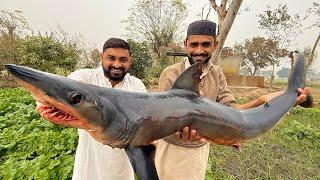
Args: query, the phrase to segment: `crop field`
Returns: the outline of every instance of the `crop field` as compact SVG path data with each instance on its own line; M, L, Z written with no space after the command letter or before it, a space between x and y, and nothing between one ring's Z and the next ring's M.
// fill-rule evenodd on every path
M240 151L224 146L212 145L206 175L206 179L314 179L320 179L320 105L312 109L307 109L296 107L285 117L275 129L258 139L243 144ZM10 89L0 89L0 179L71 179L73 167L74 156L78 138L76 129L59 127L43 120L35 110L35 102L29 94L20 88L14 88Z

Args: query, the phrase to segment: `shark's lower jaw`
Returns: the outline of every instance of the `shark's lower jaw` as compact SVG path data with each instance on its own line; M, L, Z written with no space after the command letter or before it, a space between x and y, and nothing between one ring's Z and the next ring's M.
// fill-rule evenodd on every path
M63 111L58 109L53 106L42 104L37 106L37 109L43 118L44 118L55 124L71 127L80 128L83 124L82 120L78 119L73 116L68 114Z

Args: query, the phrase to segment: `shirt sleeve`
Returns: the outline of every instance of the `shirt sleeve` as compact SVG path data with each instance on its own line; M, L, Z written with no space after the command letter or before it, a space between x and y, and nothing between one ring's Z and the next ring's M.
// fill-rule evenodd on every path
M145 86L141 80L139 79L138 78L135 84L135 92L147 92L147 90Z
M229 106L234 106L236 103L236 101L234 97L230 92L230 91L227 87L227 82L225 77L221 69L219 69L219 92L216 101L222 104Z
M138 78L134 76L129 75L129 80L127 81L131 88L130 88L126 90L129 90L130 89L130 91L135 92L147 92L147 90L143 82Z

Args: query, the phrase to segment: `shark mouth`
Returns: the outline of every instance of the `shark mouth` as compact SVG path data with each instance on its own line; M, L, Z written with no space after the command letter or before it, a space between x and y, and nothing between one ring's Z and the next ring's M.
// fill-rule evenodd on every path
M36 108L43 118L55 124L70 127L78 128L83 129L89 133L94 139L101 143L106 144L108 141L108 139L105 139L102 132L104 132L105 128L97 127L95 127L91 125L84 120L73 116L53 106L45 104L42 104L37 102L37 104L38 104Z
M38 105L36 108L37 110L43 118L44 118L55 124L57 124L65 126L73 127L77 126L81 126L81 120L61 110L60 110L53 106L44 104L38 103Z
M69 106L64 103L57 100L49 96L44 92L40 89L25 81L19 78L14 76L15 80L23 87L30 92L34 99L36 100L37 106L36 108L42 117L51 122L55 124L70 127L86 129L86 120L79 114Z

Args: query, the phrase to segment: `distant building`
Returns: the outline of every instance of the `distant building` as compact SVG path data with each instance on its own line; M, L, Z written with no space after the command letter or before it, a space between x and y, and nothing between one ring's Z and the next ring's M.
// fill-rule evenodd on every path
M232 56L222 56L220 60L218 61L218 65L222 68L226 78L229 87L230 86L234 86L253 87L264 87L264 77L260 76L248 76L240 75L240 70L241 64L243 61L242 57L238 55L234 55Z
M222 68L224 73L227 74L232 74L239 75L240 69L241 64L243 61L242 57L238 55L232 55L234 56L230 56L224 57L222 56L220 61L218 61L218 65Z

